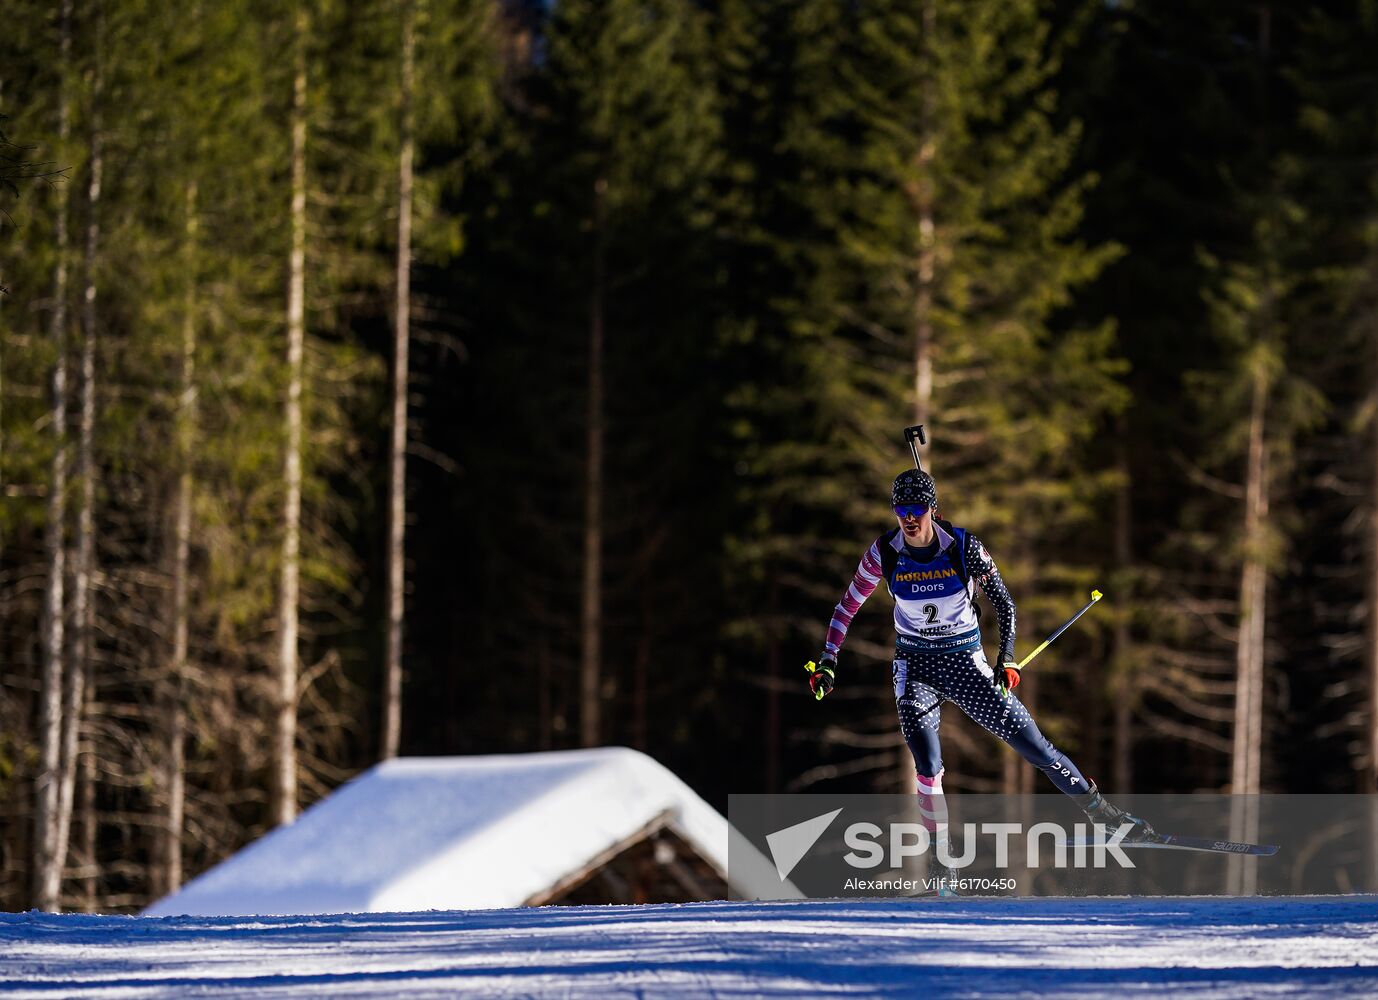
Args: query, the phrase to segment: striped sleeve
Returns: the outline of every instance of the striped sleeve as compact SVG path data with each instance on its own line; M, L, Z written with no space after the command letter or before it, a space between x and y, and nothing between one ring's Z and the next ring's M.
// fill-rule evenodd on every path
M881 579L883 573L881 557L877 541L873 543L862 557L849 586L834 610L825 639L824 652L836 659L854 617L869 596L873 593Z

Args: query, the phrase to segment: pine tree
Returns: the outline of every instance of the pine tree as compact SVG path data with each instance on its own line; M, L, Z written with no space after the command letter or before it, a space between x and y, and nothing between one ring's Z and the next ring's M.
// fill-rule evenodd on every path
M1062 330L1056 313L1113 255L1113 247L1086 247L1076 235L1088 179L1068 170L1080 131L1055 119L1056 96L1049 82L1060 50L1036 4L979 4L956 12L939 6L867 5L855 18L828 25L826 7L796 22L822 47L812 57L810 124L791 138L808 144L807 167L790 189L805 227L786 234L805 248L801 263L812 281L791 301L785 345L799 373L788 393L807 404L795 424L809 429L807 443L762 449L758 474L771 483L762 500L786 497L802 517L786 516L791 529L775 542L781 557L831 569L833 584L811 585L820 607L848 576L869 530L881 529L884 489L903 461L900 427L925 418L933 445L924 462L935 467L946 511L985 537L1018 592L1046 591L1048 581L1090 582L1087 569L1061 557L1100 487L1095 473L1078 472L1082 450L1104 415L1122 402L1108 324ZM908 773L904 753L882 735L894 725L887 707L845 737L876 752L844 767ZM1035 604L1025 623L1061 612L1079 596L1063 582L1059 596ZM1033 504L1040 509L1040 538L1015 549L1016 530ZM848 649L863 659L889 659L859 628ZM961 750L961 727L948 727L944 738ZM802 573L786 562L772 572ZM842 773L827 764L816 777ZM819 611L812 641L827 617Z
M408 411L413 299L411 275L414 260L451 260L463 243L463 229L440 211L438 192L462 186L492 108L495 78L495 10L490 0L460 0L448 3L402 0L398 95L400 109L397 138L398 199L390 451L386 619L381 755L384 759L397 755L402 732L403 626L406 584L405 525L407 521L406 454L409 437ZM451 160L423 161L419 177L415 163L418 143L424 153L436 147L455 147Z
M1252 81L1259 79L1254 51L1239 40L1258 36L1255 11L1228 4L1190 12L1138 3L1097 7L1066 72L1077 113L1091 122L1081 160L1105 179L1089 196L1086 229L1091 238L1114 237L1127 250L1082 297L1082 308L1113 314L1130 369L1125 381L1135 401L1118 422L1119 441L1107 456L1121 468L1114 537L1104 540L1117 557L1107 565L1112 603L1114 656L1109 686L1117 772L1129 770L1135 753L1156 762L1152 772L1140 769L1137 788L1187 768L1203 782L1224 781L1237 663L1241 565L1223 558L1222 539L1244 522L1237 503L1245 497L1234 466L1246 450L1238 437L1221 450L1222 424L1239 418L1239 408L1225 418L1221 397L1241 374L1259 277L1291 281L1278 257L1266 263L1260 257L1258 145ZM1248 394L1233 393L1230 404L1249 412Z
M1307 144L1297 161L1293 183L1311 234L1304 251L1310 279L1302 290L1310 336L1307 360L1336 406L1321 434L1327 443L1313 472L1322 516L1342 521L1350 516L1356 496L1363 495L1368 515L1359 530L1344 532L1343 546L1313 546L1305 557L1335 584L1308 604L1312 614L1320 613L1333 659L1318 665L1317 675L1327 689L1344 692L1318 722L1324 733L1345 732L1351 737L1345 751L1361 791L1378 789L1378 570L1378 428L1375 413L1374 373L1378 371L1374 318L1378 315L1378 242L1374 237L1378 200L1378 173L1371 167L1378 144L1378 120L1373 99L1378 92L1378 74L1365 54L1378 34L1378 7L1368 1L1315 6L1298 21L1298 55L1288 78L1298 97L1300 131ZM1354 697L1361 688L1369 700L1361 731L1352 726ZM1334 671L1354 676L1360 684L1333 684Z
M1306 526L1335 526L1329 530L1302 530L1294 540L1296 570L1281 583L1281 640L1296 642L1287 654L1299 667L1288 676L1289 703L1280 740L1303 739L1321 755L1303 761L1286 754L1274 764L1282 782L1308 781L1335 791L1373 792L1378 786L1378 512L1378 421L1374 421L1378 301L1377 172L1372 168L1378 147L1378 75L1368 54L1378 37L1378 6L1362 1L1312 5L1296 19L1297 53L1286 74L1298 105L1299 145L1289 186L1305 219L1305 236L1299 256L1305 271L1298 290L1298 323L1310 334L1297 344L1296 358L1333 405L1322 425L1299 447L1297 507L1306 513ZM1368 839L1378 838L1378 803L1368 809ZM1378 881L1378 860L1370 852L1364 877L1370 885Z
M41 909L57 909L66 841L59 840L61 730L63 678L72 670L65 658L65 534L67 479L67 417L68 377L67 340L68 258L67 184L60 185L55 209L55 266L50 327L54 350L51 380L52 473L49 481L45 539L47 570L42 637L43 650L42 699L40 728L41 770L37 780L35 823L36 870L35 903ZM71 71L72 4L64 3L59 11L57 142L64 151L71 130L67 76Z
M400 130L398 160L398 208L396 302L394 308L394 337L391 433L389 449L389 520L384 702L380 757L387 760L397 755L400 741L402 696L402 641L405 580L406 454L409 377L413 187L415 146L414 129L416 11L410 0L403 0L399 76Z
M705 59L707 38L700 14L682 4L642 0L595 5L577 1L556 6L547 34L548 62L543 76L550 119L537 155L543 156L555 220L568 227L558 249L559 280L585 285L582 353L585 358L584 439L580 669L581 743L594 746L608 737L602 708L613 683L605 668L605 633L609 625L607 580L646 580L650 553L643 554L642 567L625 570L606 549L615 534L608 518L630 509L617 503L635 493L618 493L634 481L619 474L625 458L613 450L625 427L618 419L619 410L633 420L645 415L643 385L654 395L662 366L674 363L674 347L689 343L691 314L676 314L677 300L690 289L682 263L700 252L710 215L717 124ZM658 421L638 428L652 453ZM653 474L642 464L631 475L648 478Z
M734 513L727 537L729 631L733 659L763 663L764 675L734 692L733 701L763 696L765 778L768 789L779 789L784 778L784 735L793 725L786 693L796 688L790 650L797 647L800 597L793 582L800 574L792 562L801 540L823 529L828 504L810 505L817 482L802 479L836 465L839 453L818 446L821 426L805 367L810 354L795 327L830 266L820 250L836 240L810 202L813 190L845 162L847 146L838 133L846 91L839 73L846 59L843 11L831 3L741 3L731 0L716 5L715 29L726 160L723 206L724 246L719 253L727 268L722 359L731 381L725 398L730 416ZM830 586L809 588L804 601L824 601Z

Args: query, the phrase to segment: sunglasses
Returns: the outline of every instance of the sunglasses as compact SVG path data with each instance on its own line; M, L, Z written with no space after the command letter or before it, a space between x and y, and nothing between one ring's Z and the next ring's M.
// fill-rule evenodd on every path
M922 504L910 504L908 505L897 505L893 509L896 515L901 518L912 517L917 518L921 518L929 513L929 507Z

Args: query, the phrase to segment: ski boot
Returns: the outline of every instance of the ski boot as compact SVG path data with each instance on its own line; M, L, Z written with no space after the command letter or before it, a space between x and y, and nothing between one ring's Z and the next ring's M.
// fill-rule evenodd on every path
M943 898L950 898L962 895L956 887L962 877L959 870L951 866L943 864L935 859L929 867L929 878L942 880L937 883L936 895Z
M1153 827L1146 821L1110 803L1100 792L1097 786L1092 781L1089 792L1077 797L1078 804L1094 824L1103 824L1108 834L1125 824L1130 824L1134 828L1126 833L1123 843L1151 843L1160 839Z
M910 895L917 897L927 897L950 898L961 895L956 888L957 881L963 877L958 869L942 863L935 857L930 859L927 869L927 874L920 889Z

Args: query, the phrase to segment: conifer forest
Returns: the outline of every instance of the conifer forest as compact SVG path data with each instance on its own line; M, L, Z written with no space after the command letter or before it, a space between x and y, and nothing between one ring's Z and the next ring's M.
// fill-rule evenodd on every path
M890 481L912 463L903 428L923 423L942 516L980 536L1017 601L1021 656L1101 589L1106 597L1028 669L1019 693L1045 732L1108 791L1378 792L1378 0L1182 4L1145 0L8 0L0 34L0 909L137 911L385 758L620 745L645 750L720 809L731 792L901 791L914 773L895 721L889 596L881 586L852 625L830 698L815 702L805 672L865 548L891 527ZM1010 750L953 711L942 722L948 791L1056 792Z

